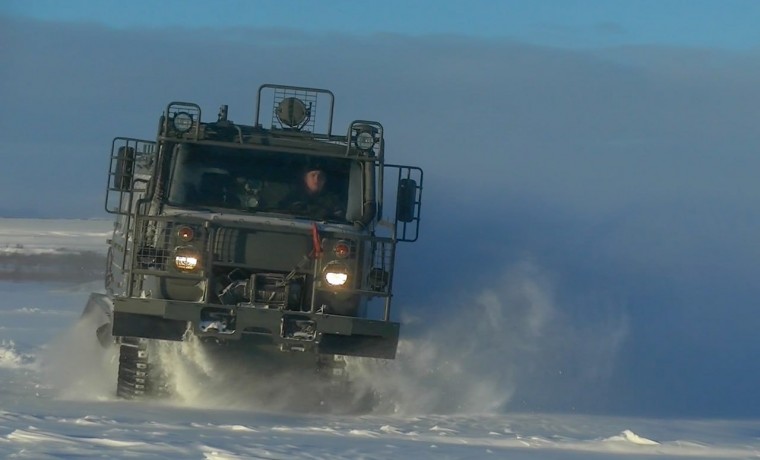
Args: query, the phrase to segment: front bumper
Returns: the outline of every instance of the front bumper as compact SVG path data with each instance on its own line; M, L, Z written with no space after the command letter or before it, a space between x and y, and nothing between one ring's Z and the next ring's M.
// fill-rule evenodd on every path
M344 316L274 309L242 304L234 306L157 299L114 297L113 335L168 340L181 340L188 328L198 337L226 341L250 341L261 346L270 346L285 351L297 351L390 359L395 358L399 335L400 323Z

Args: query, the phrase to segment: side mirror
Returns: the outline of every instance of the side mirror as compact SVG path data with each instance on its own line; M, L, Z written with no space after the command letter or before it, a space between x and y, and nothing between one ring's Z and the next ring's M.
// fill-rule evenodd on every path
M415 210L417 191L417 184L415 180L411 179L400 179L398 184L396 210L396 217L397 221L406 222L406 223L411 222L415 219Z
M134 171L135 153L135 149L131 147L125 147L123 146L119 148L116 159L116 167L114 171L114 182L113 187L118 190L125 191L130 189L131 184Z

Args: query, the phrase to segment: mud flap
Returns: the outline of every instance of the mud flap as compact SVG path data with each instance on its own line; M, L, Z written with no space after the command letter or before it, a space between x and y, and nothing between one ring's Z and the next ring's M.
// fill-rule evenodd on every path
M113 304L109 297L103 294L95 293L91 293L87 303L81 316L79 321L90 322L95 331L99 343L104 347L110 346L113 342L112 332Z

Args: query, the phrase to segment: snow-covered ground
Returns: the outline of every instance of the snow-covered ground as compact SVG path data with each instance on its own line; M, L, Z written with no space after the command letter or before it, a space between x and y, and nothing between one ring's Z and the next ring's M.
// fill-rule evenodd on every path
M245 390L258 385L284 385L257 374L226 380L209 369L214 367L189 344L166 351L176 353L178 375L183 376L181 393L173 399L157 401L120 401L113 396L115 369L113 354L99 349L78 318L90 292L100 290L101 282L85 270L54 283L28 274L41 272L37 269L0 280L0 458L122 458L273 459L296 458L324 459L449 458L569 459L612 458L760 458L760 420L702 420L654 419L568 414L513 413L495 409L499 393L508 398L511 389L459 385L459 401L466 402L446 410L426 410L426 401L452 397L452 383L407 375L412 353L423 351L435 359L429 343L402 342L399 359L383 368L384 379L379 382L377 369L369 375L389 392L383 408L373 413L348 415L324 410L314 414L276 408ZM30 259L9 259L13 256L46 255L51 270L78 271L72 255L90 253L93 261L102 260L110 223L102 221L0 219L0 273L12 273L11 263L29 263ZM210 384L196 381L201 370L215 377ZM365 372L367 363L352 363L356 372Z
M105 253L107 248L106 241L113 227L111 221L94 219L90 220L73 219L69 220L55 219L18 219L0 218L0 253L46 254L53 253L90 251L94 252Z

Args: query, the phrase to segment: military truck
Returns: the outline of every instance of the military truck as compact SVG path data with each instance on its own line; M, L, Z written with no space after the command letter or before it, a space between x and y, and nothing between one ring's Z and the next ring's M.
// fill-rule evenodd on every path
M384 127L376 121L356 120L348 123L346 134L333 134L334 93L323 89L266 84L258 89L253 125L236 124L228 118L228 105L221 106L216 121L205 121L199 104L171 101L159 121L156 141L117 136L112 142L105 207L115 218L113 234L108 241L105 294L93 293L83 315L95 319L100 343L119 347L117 395L130 398L155 392L160 368L151 355L151 344L163 341L183 341L191 337L222 350L235 350L239 359L287 368L296 366L318 374L338 374L342 356L394 359L401 327L390 311L397 243L418 240L423 176L421 168L386 163Z

